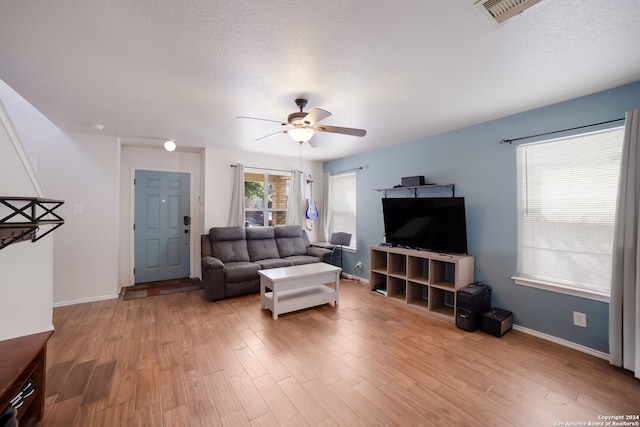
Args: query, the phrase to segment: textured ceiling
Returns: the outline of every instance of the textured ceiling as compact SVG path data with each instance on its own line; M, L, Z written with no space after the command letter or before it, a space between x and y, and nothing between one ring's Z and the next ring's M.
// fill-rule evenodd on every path
M330 0L321 2L279 1L64 0L53 2L15 1L0 1L0 77L63 130L120 136L128 144L159 146L159 138L174 138L179 147L219 147L294 156L301 154L296 143L283 133L254 143L255 139L282 129L277 123L237 119L239 114L285 121L288 114L297 110L293 99L308 96L307 112L317 106L334 113L321 124L364 128L369 132L363 138L323 133L316 135L324 145L318 148L303 147L302 155L307 159L327 160L410 140L569 99L640 79L640 0L548 0L499 26L491 24L469 0L342 1ZM90 123L104 124L103 131L92 130Z

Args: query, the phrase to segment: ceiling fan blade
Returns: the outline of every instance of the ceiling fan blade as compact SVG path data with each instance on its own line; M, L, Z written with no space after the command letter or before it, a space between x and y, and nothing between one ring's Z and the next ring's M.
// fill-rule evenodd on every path
M317 108L314 108L312 111L307 114L303 120L304 123L308 125L312 125L332 115L331 114L331 113L325 110Z
M285 133L288 131L286 130L283 130L270 134L267 135L254 140L252 141L255 142L256 142L270 137L280 133Z
M252 117L246 116L237 116L236 118L244 119L248 119L266 121L278 123L284 126L287 124L281 121L273 120L269 119Z
M366 135L366 130L362 129L351 128L332 126L314 126L313 129L324 132L336 133L362 137L362 136Z

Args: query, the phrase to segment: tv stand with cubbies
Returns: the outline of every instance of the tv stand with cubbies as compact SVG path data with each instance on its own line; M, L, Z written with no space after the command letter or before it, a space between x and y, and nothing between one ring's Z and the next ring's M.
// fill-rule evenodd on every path
M417 307L427 313L451 322L455 322L456 296L456 291L461 288L472 283L474 276L474 260L473 256L448 254L394 247L372 246L370 250L370 278L369 283L371 292Z

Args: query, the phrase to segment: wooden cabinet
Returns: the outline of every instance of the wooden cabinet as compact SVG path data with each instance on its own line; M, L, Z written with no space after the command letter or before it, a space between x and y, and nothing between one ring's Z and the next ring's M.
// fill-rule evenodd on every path
M452 322L455 322L456 294L457 290L473 282L474 274L474 257L465 255L453 255L391 247L376 247L370 247L370 264L371 268L369 284L371 291L396 300L418 307L428 313Z
M44 407L46 360L46 345L53 331L48 331L22 337L0 341L0 358L1 362L0 369L0 412L4 410L16 396L22 392L30 381L34 382L28 391L33 390L32 394L27 391L21 405L17 409L17 416L20 426L24 426L34 424L42 418Z

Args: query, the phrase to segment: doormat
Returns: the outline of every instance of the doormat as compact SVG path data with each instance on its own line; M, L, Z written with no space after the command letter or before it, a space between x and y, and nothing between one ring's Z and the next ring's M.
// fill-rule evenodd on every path
M123 289L124 294L122 299L129 300L140 298L163 295L196 290L203 289L202 283L199 279L181 278L183 279L178 279L140 284L124 288Z

